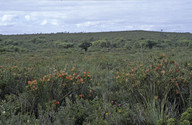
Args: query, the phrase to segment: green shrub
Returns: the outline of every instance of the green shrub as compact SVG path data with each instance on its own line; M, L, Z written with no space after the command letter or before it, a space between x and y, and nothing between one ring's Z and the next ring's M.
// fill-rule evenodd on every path
M146 67L142 65L140 65L131 69L130 71L124 70L123 71L118 73L116 77L116 81L117 87L116 91L118 91L118 96L124 96L126 92L127 94L127 98L131 100L128 101L134 103L132 104L138 103L142 104L146 111L144 112L143 113L148 120L154 124L156 123L158 119L166 119L165 115L166 116L173 115L177 112L176 111L178 107L181 113L186 106L187 106L189 95L190 92L188 87L190 83L189 72L186 70L179 70L181 69L181 65L177 64L176 62L171 60L165 59L164 54L162 54L158 59L153 59L156 60L151 63L153 64L149 64L148 63L149 67ZM172 112L168 112L169 110L174 111Z
M82 43L78 46L86 51L88 50L88 49L92 44L89 42L84 42Z
M53 43L55 44L57 48L70 48L74 47L74 44L69 42L65 42L57 41Z
M180 120L182 121L187 120L191 122L192 122L192 108L188 108L185 112L181 114L181 116Z
M167 121L167 125L176 125L176 122L174 118L169 118Z
M156 124L157 125L164 125L165 123L164 124L163 119L159 119Z
M184 120L180 122L180 125L191 125L190 122L191 121L185 120Z

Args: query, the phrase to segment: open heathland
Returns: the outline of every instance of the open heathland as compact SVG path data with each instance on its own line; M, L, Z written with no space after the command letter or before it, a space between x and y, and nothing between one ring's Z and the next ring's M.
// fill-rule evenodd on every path
M144 31L123 31L121 32L80 33L33 34L17 35L0 35L0 124L5 125L25 124L38 125L109 125L134 125L138 124L143 125L188 125L192 124L192 34L188 33L176 33Z

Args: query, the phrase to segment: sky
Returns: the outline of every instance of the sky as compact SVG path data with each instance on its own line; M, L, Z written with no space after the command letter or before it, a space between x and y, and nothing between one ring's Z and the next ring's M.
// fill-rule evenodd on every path
M106 1L100 0L40 0L0 0L0 34L23 34L46 33L69 32L92 32L115 31L145 30L150 31L161 31L161 29L166 32L192 32L192 0L104 0Z

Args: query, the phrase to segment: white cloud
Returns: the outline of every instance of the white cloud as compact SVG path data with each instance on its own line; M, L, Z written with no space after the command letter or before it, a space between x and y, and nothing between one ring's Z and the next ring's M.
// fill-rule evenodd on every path
M77 32L85 31L89 32L102 31L127 30L153 30L166 29L170 31L180 31L182 28L182 31L188 31L192 32L191 28L192 26L190 20L192 20L192 16L189 15L192 13L191 5L192 7L192 0L169 0L171 1L163 0L159 1L149 0L113 0L115 1L107 0L103 1L99 0L85 0L81 1L57 0L56 1L50 0L0 0L0 30L1 28L0 34L7 32L13 33L46 32L56 32L60 31Z
M1 21L3 22L12 21L13 18L17 16L15 15L3 15Z
M136 27L138 28L136 29L145 30L153 30L154 26L152 25L140 25Z
M0 18L0 26L5 27L9 26L13 26L15 23L14 24L13 20L16 16L17 15L5 14Z
M0 22L0 26L7 27L5 26L10 26L14 25L14 23L2 22Z
M86 27L95 26L101 23L98 21L86 21L88 22L85 22L81 23L75 25L78 27Z
M58 20L52 20L51 23L53 25L59 25Z
M28 22L31 18L30 15L25 15L25 18Z
M46 25L47 24L47 20L43 20L41 24L39 25Z

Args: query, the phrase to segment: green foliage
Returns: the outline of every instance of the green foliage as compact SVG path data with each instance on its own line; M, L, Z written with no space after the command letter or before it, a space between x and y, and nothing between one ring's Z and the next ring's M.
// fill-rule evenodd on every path
M188 108L184 113L182 113L180 120L182 121L187 120L191 122L192 122L192 108Z
M22 52L26 51L26 49L22 47L21 46L22 43L17 41L13 41L13 40L8 39L6 40L1 42L0 45L0 52Z
M183 39L178 41L179 46L186 47L188 47L192 41L187 39Z
M47 41L44 39L34 38L28 41L34 44L38 44L45 43Z
M94 49L98 50L102 48L107 49L125 48L129 50L133 49L134 48L145 49L150 48L148 49L157 48L163 49L167 48L182 47L186 47L191 48L192 44L191 39L192 39L192 35L187 33L168 33L156 32L136 31L129 31L125 32L112 32L106 33L108 32L102 33L71 33L73 34L68 33L46 34L23 35L12 35L7 36L1 35L0 37L1 41L0 42L0 46L1 52L12 52L12 51L5 49L1 49L4 47L12 46L17 46L21 48L23 49L21 50L37 51L40 49L50 49L54 47L61 49L64 48L70 48L75 47L73 48L79 47L75 45L82 44L84 42L93 43L93 45ZM89 48L84 45L81 48L85 50L85 51ZM83 39L81 43L79 43L80 39Z
M92 125L101 124L124 125L131 125L135 124L148 125L156 124L160 125L173 124L191 124L191 107L192 93L192 82L191 52L190 45L180 44L179 41L184 39L191 40L191 34L166 33L137 31L131 31L129 32L91 33L68 33L46 34L0 36L0 49L6 49L1 53L0 60L0 124L54 124L58 125L63 124L83 124ZM90 47L90 51L81 54L78 45L82 44L83 50L85 45ZM154 42L153 49L149 49L150 41ZM13 48L20 48L18 52ZM88 46L91 42L92 46Z
M189 113L187 112L183 112L185 113L182 113L181 119L182 121L185 120L190 120L190 118L191 118Z
M57 48L70 48L74 47L74 44L69 42L65 42L55 41L54 43Z
M167 125L176 125L176 122L174 118L169 118L167 121Z
M93 92L88 84L92 83L91 82L91 75L85 72L81 75L83 76L76 74L78 73L74 73L70 75L64 71L58 72L51 74L46 75L38 80L31 80L29 79L34 79L33 75L29 75L33 72L32 70L34 69L30 68L21 72L18 67L12 67L7 69L3 69L7 67L3 67L1 73L8 70L8 72L6 72L10 75L6 77L2 77L1 82L1 97L2 99L6 99L6 95L15 94L15 93L19 93L19 100L15 100L15 101L24 100L20 102L19 101L20 105L17 106L22 109L21 113L26 113L30 110L30 114L35 114L35 116L38 116L38 105L42 106L43 109L46 109L46 105L48 104L52 105L51 101L53 100L57 100L56 105L58 101L60 103L64 102L65 97L69 97L70 94L71 96L70 100L74 100L74 95L76 94L80 96L80 98L90 99L93 98ZM12 87L14 84L15 88L13 89ZM30 103L28 104L26 106L26 103Z
M159 119L156 124L157 125L164 125L165 123L164 124L163 119Z
M146 108L150 107L147 111L151 111L149 109L153 109L152 112L148 112L149 115L151 115L152 119L155 119L154 116L157 115L156 119L163 118L166 112L165 108L174 108L174 104L176 101L178 108L185 107L187 103L187 98L189 98L189 92L188 85L189 87L190 83L189 81L187 84L185 80L190 81L188 77L188 80L187 80L188 72L179 71L180 68L176 62L167 60L168 59L162 59L165 55L161 55L160 59L157 60L152 62L149 67L144 67L146 66L141 65L141 67L134 68L129 72L125 72L123 71L117 74L116 81L116 83L121 91L125 91L132 94L131 95L130 100L134 101L138 102L136 103L142 102ZM155 107L158 102L160 104L156 106L161 106L159 107ZM170 104L173 106L171 107L170 107L166 104ZM184 79L182 78L185 77Z
M107 40L105 39L100 39L102 40L93 41L92 44L94 47L101 47L107 43Z
M86 51L88 50L88 49L92 44L89 42L84 42L82 43L78 46Z
M180 125L191 125L190 122L191 121L185 120L181 122L180 121Z
M147 48L152 49L157 43L155 41L149 40L146 42L146 47L149 47Z

